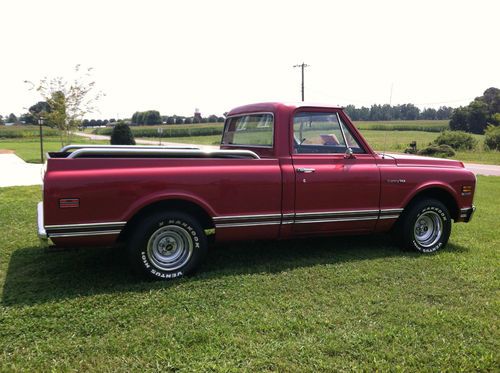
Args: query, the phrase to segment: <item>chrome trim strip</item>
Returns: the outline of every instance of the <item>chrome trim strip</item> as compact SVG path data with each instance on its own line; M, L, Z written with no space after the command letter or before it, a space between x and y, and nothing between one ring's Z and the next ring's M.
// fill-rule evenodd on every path
M385 214L400 213L405 209L402 208L399 208L395 209L381 209L380 212L381 214Z
M223 216L213 217L214 222L215 221L219 221L238 220L243 220L266 219L270 219L281 218L282 214L261 214L259 215L241 215L227 216Z
M54 225L47 225L45 228L48 230L58 229L63 230L77 229L94 228L117 228L125 226L127 222L107 222L103 223L96 223L76 224Z
M463 212L467 212L472 209L474 208L472 207L469 207L465 208L461 208L460 211Z
M284 219L287 218L293 218L295 217L295 213L286 213L282 214L282 215Z
M280 225L282 221L271 221L267 222L259 222L239 223L234 223L216 224L216 228L223 228L244 227L260 226L273 225Z
M300 213L296 213L296 218L304 217L329 216L333 216L354 215L375 214L379 214L379 210L352 210L350 211L330 211L320 212Z
M399 214L397 215L383 215L379 217L380 220L387 219L395 219L399 218Z
M52 238L59 238L72 237L93 236L107 235L116 234L120 234L121 230L110 230L108 231L98 231L78 232L56 233L50 234L51 239Z
M364 217L343 218L324 219L308 220L295 221L296 224L301 224L320 223L339 222L360 221L377 220L379 216L368 216Z

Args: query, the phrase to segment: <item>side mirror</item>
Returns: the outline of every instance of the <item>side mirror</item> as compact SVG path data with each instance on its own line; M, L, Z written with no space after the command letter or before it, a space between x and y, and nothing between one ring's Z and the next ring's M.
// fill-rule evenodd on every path
M355 158L352 148L349 147L348 146L344 155L344 158L347 159Z

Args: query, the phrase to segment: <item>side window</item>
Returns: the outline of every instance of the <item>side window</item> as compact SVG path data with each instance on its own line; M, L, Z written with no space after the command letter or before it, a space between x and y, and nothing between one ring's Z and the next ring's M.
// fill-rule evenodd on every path
M363 149L359 144L345 124L341 121L341 125L346 138L347 144L353 151L353 153L365 153Z
M226 145L258 146L273 147L273 125L274 127L273 116L270 114L253 114L249 115L246 115L228 118L224 130L222 145Z
M295 115L293 124L295 153L345 153L347 146L351 147L354 153L365 153L343 123L339 122L339 118L336 113L309 113L303 112Z

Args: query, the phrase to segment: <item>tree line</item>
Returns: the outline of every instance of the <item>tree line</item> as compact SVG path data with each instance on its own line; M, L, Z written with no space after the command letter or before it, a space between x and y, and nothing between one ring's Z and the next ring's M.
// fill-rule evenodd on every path
M392 106L388 104L381 105L377 104L372 105L370 108L364 106L357 109L354 105L346 105L345 110L353 121L372 121L405 120L416 120L420 119L429 120L443 120L450 119L453 111L453 107L442 106L437 109L427 108L421 110L413 104L410 103L406 104Z
M453 130L459 130L479 134L483 134L489 125L494 127L500 125L500 89L492 87L484 91L483 95L475 98L468 106L456 108L450 120L450 128Z

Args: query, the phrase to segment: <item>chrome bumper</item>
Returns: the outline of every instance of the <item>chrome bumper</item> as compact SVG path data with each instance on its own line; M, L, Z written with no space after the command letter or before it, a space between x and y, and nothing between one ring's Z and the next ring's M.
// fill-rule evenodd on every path
M48 238L44 225L43 208L43 202L39 202L37 206L37 233L39 238L42 245L43 246L47 246L49 245Z
M476 209L476 208L473 204L472 207L468 208L461 209L460 212L460 218L463 219L464 222L468 222L471 220Z

